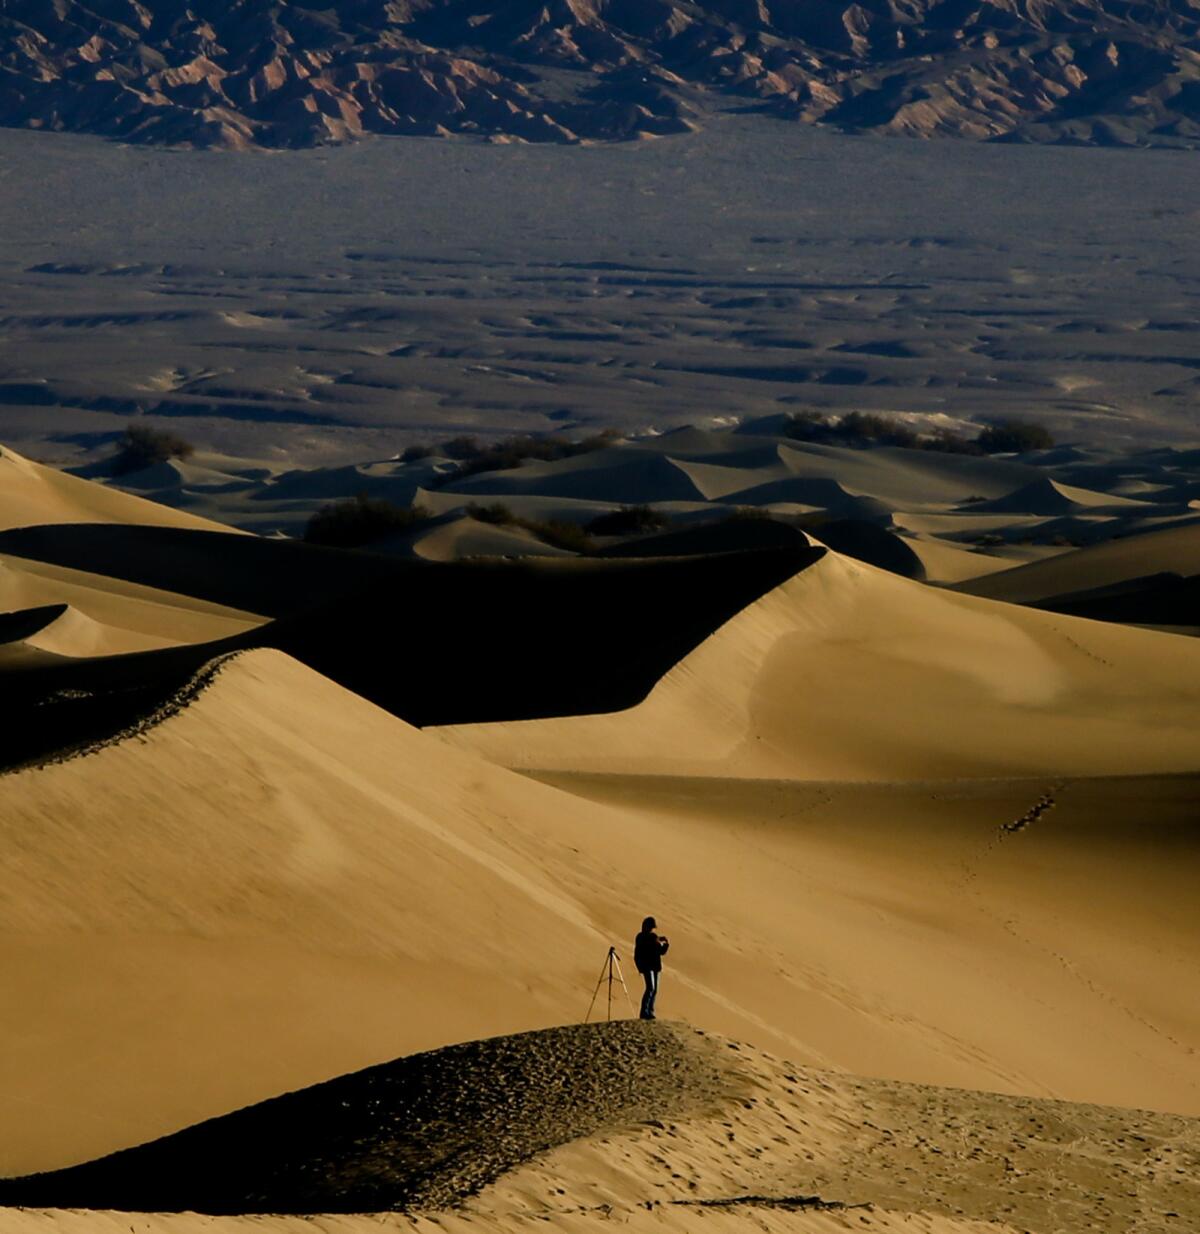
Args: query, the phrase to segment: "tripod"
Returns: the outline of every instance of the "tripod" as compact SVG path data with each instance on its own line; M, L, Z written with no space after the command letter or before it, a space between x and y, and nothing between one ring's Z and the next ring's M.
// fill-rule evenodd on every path
M615 948L610 946L584 1022L588 1023L601 988L607 979L607 1020L612 1021L613 982L614 978L620 982L632 1017L633 1011L631 999L622 973L619 956Z

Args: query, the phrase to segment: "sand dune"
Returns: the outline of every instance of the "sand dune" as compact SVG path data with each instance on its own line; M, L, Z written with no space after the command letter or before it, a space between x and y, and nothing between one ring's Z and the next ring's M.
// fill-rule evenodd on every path
M993 552L977 551L962 545L951 544L930 536L908 535L903 538L906 544L919 560L927 582L945 585L964 582L1013 568L1013 562ZM1051 550L1050 556L1061 555L1061 549L1057 553Z
M586 714L623 708L643 700L663 674L737 612L816 560L822 552L800 534L785 528L786 535L754 551L645 558L528 558L519 561L483 560L473 563L403 561L363 554L392 568L391 574L350 594L332 595L318 605L240 638L238 646L275 646L408 721L420 725Z
M960 589L971 594L1029 604L1057 596L1107 586L1162 573L1171 573L1188 576L1200 573L1200 525L1200 521L1086 547L1048 562L1036 562L964 584Z
M68 1170L17 1181L0 1181L0 1203L216 1213L361 1212L450 1208L549 1147L631 1124L677 1117L727 1104L740 1088L715 1045L697 1047L687 1029L627 1021L619 1024L592 1023L463 1044L382 1065L221 1117L166 1139Z
M1113 511L1130 511L1146 504L1131 498L1083 489L1042 477L1002 497L978 504L975 509L982 513L1012 513L1048 516L1078 513Z
M92 1210L103 1196L139 1211L134 1219L144 1231L296 1230L314 1222L330 1232L374 1229L518 1232L549 1221L558 1230L600 1230L618 1223L633 1230L876 1230L926 1234L1162 1230L1200 1218L1200 1190L1183 1167L1200 1145L1200 1120L1118 1109L858 1079L798 1066L746 1045L668 1025L624 1023L488 1039L378 1066L217 1119L153 1144L60 1173L0 1185L4 1201L35 1198ZM74 1213L9 1209L14 1230L72 1229ZM119 1214L87 1212L103 1231ZM202 1219L195 1212L253 1214ZM287 1212L322 1214L288 1219Z
M0 1138L0 1172L64 1166L418 1048L582 1018L607 942L622 942L650 907L675 939L664 1010L810 1063L912 1079L1200 1112L1199 1028L1190 994L1199 930L1191 884L1195 780L1027 781L898 786L776 785L760 781L563 780L569 791L514 775L414 730L274 651L232 660L184 709L90 756L0 777L0 841L12 872L0 916L8 1011L0 1020L0 1097L8 1112ZM1117 901L1094 892L1120 882Z
M779 456L792 475L833 479L856 492L871 495L896 508L946 507L974 496L999 497L1039 477L1035 467L1017 460L974 457L889 447L866 450L807 443L790 442L779 447Z
M569 551L545 543L530 532L521 528L489 525L467 516L451 519L423 532L402 538L403 548L412 555L430 561L454 561L480 557L524 557L529 556L568 557L572 555ZM392 543L385 542L373 545L374 551L391 551Z
M1200 645L1189 640L1044 614L936 591L832 553L735 617L667 675L642 705L613 715L446 729L440 736L509 767L766 778L913 780L969 776L1142 774L1198 770L1194 725L1200 701Z
M0 451L0 529L58 523L115 523L230 530L207 520L100 485L33 462L4 447Z
M12 713L24 719L0 776L0 1175L58 1169L215 1120L118 1158L0 1188L0 1228L24 1232L125 1229L119 1212L64 1212L61 1206L207 1210L150 1214L141 1221L162 1234L300 1229L282 1213L334 1210L319 1221L354 1234L381 1222L354 1212L402 1204L426 1211L381 1220L414 1232L516 1234L545 1221L583 1232L618 1219L638 1230L689 1233L861 1229L911 1234L1165 1233L1200 1218L1200 1196L1186 1171L1200 1143L1200 931L1195 895L1200 641L1112 626L924 586L921 542L870 525L827 523L816 531L890 571L811 545L797 527L755 517L677 525L589 560L458 563L475 552L521 551L520 535L450 516L412 538L408 548L446 561L405 561L183 527L55 523L0 532L0 664ZM608 945L653 911L671 937L662 1011L756 1048L658 1025L495 1036L578 1022ZM585 457L573 471L605 484L661 478L665 467L701 493L776 465L761 439L713 463L733 434L680 435L670 452ZM1187 562L1195 527L1174 526L971 584L1024 598L1060 565L1056 578L1104 586L1139 566ZM939 499L905 518L1001 520L984 500L949 508L978 478L1006 488L1052 494L1082 512L1060 518L1132 525L1103 492L1038 479L1014 488L997 460L933 459ZM893 466L897 500L926 464L880 451L813 452L766 485L802 486L891 508L883 497L856 498L849 477ZM422 720L441 716L555 716L419 731L365 700ZM947 574L969 566L939 540L927 559ZM280 619L258 630L249 612L219 607L236 600ZM498 472L518 502L529 476ZM1051 1103L1049 1097L1173 1113ZM460 1040L474 1044L394 1062Z
M146 525L61 524L0 530L0 555L6 560L18 559L22 571L63 578L89 571L102 581L95 584L135 595L169 594L189 597L182 604L276 616L310 607L336 594L346 593L394 576L404 565L381 555L343 552L286 540L231 534L231 528L209 529Z
M242 632L261 624L262 619L253 614L186 596L82 571L7 555L0 554L0 610L12 611L65 603L109 631L112 651L138 650L181 643L209 641Z
M80 658L107 655L168 645L173 641L105 626L67 604L60 603L0 615L0 669L51 662L63 658Z
M541 497L563 497L573 500L593 500L614 503L705 501L706 495L687 471L669 457L630 446L623 449L609 449L555 462L527 464L516 472L490 472L453 481L447 486L457 492L475 496L500 497L513 494Z

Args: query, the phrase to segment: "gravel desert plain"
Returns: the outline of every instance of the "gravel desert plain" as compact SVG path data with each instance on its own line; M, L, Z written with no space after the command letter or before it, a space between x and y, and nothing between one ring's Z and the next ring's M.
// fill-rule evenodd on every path
M552 3L0 0L0 1089L0 1233L11 1234L575 1233L1197 1234L1200 1214L1200 12L1193 3L567 0ZM648 913L669 939L656 1020L638 1020L632 938Z

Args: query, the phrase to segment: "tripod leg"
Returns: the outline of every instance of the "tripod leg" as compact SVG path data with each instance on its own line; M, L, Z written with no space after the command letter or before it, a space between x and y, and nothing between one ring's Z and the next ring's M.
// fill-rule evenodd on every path
M606 969L608 965L608 961L606 958L605 967L603 967L585 1017L585 1024L590 1021L590 1016L604 980Z
M615 951L610 947L608 959L608 996L607 1019L610 1023L612 1019L613 968L614 964Z
M630 1011L630 1015L633 1016L633 1010L631 998L621 969L619 957L617 957L616 969L618 978L624 991L628 1007Z

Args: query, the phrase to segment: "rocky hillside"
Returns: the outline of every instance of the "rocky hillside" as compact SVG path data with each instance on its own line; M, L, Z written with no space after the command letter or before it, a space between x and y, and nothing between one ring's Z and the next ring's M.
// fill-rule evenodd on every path
M711 0L333 0L292 4L281 0L8 0L0 9L0 124L98 133L127 140L222 146L303 146L382 134L470 133L526 141L616 140L680 132L694 126L706 96L763 107L785 118L911 136L1132 145L1200 146L1200 5L1194 0Z

